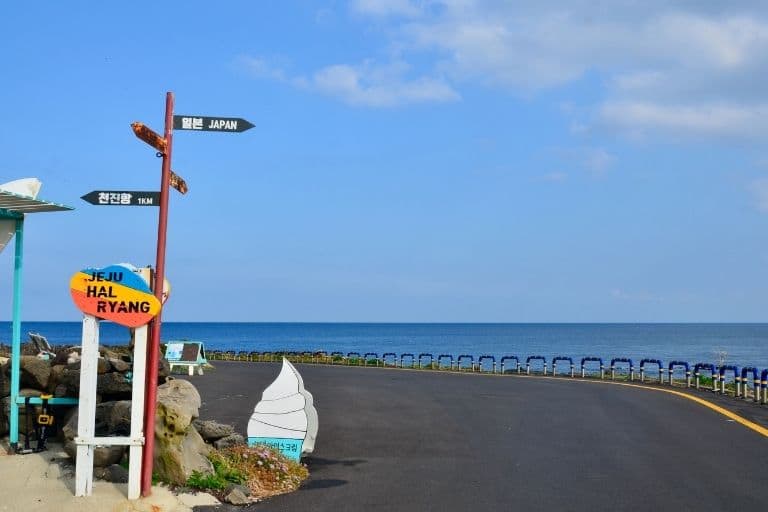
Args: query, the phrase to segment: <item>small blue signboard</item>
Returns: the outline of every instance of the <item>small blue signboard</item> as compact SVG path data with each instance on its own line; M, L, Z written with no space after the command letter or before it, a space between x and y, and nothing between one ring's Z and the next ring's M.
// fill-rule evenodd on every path
M269 446L270 448L277 449L287 457L298 462L300 459L302 449L303 439L281 438L255 437L248 437L248 445L251 446L259 444Z

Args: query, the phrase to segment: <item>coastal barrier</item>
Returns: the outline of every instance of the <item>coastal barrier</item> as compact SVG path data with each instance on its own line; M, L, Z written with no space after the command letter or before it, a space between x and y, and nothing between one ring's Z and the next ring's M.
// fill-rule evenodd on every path
M600 379L604 379L605 375L605 367L602 358L598 357L584 357L581 361L581 378L587 378L586 371L586 362L599 362Z
M570 377L574 377L574 365L572 357L562 356L558 356L553 358L552 363L552 375L555 376L557 375L557 361L561 361L565 362L566 360L570 365Z
M471 354L461 354L455 358L453 354L440 354L436 357L431 353L405 353L383 352L380 358L377 352L352 352L296 351L257 351L207 350L208 360L259 362L278 362L284 357L293 363L357 366L377 366L448 372L471 372L495 375L548 375L548 359L541 355L530 355L525 360L525 373L522 372L521 358L513 355L505 355L499 358L491 354L483 354L476 357ZM768 404L768 369L761 370L753 366L722 365L700 362L691 365L688 361L674 360L666 365L658 358L643 358L639 364L639 380L645 384L662 385L701 389L702 384L709 385L712 392L762 404ZM583 357L580 362L580 374L576 373L573 357L559 355L551 359L551 376L559 378L606 379L606 368L603 358L595 356ZM610 358L610 380L634 381L636 368L631 358ZM658 379L648 378L648 366L655 366ZM558 371L558 362L568 364L569 371ZM683 379L675 379L675 373L682 375Z

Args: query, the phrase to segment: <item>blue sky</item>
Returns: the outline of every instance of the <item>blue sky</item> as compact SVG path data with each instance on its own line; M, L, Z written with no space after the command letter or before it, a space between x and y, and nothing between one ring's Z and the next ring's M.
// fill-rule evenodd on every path
M187 197L172 192L167 270L173 289L164 320L481 322L766 321L768 249L768 8L762 2L740 2L738 9L720 2L615 1L486 2L481 0L356 0L345 2L255 2L119 3L61 2L7 7L0 21L3 70L0 91L0 182L34 175L44 181L40 197L76 206L74 213L32 215L27 223L24 318L31 320L78 320L79 314L68 295L68 280L78 269L126 261L139 265L154 263L157 209L92 206L78 198L98 189L158 190L160 159L131 133L130 123L138 120L161 132L165 91L176 93L176 113L244 117L256 126L243 134L175 132L173 168L190 184ZM0 253L0 316L10 318L12 251Z

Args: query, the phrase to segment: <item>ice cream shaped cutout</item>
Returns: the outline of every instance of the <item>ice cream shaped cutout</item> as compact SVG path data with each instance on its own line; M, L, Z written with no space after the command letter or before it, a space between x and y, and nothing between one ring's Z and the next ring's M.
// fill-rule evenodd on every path
M256 406L247 426L248 445L264 444L280 450L287 457L298 461L302 454L313 453L318 428L318 418L311 393L304 389L303 379L294 366L287 360L283 358L281 371L276 379L264 390L261 400Z

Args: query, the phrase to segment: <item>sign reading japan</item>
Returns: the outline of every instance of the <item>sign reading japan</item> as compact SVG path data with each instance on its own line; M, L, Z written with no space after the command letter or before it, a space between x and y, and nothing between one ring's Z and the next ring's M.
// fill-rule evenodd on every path
M146 324L160 312L161 304L153 294L144 278L127 266L119 265L112 265L104 268L87 268L76 273L70 280L70 293L77 307L84 313L128 327L138 327Z
M239 118L216 117L181 115L173 115L173 128L177 130L209 131L228 132L243 132L255 126L245 119Z

